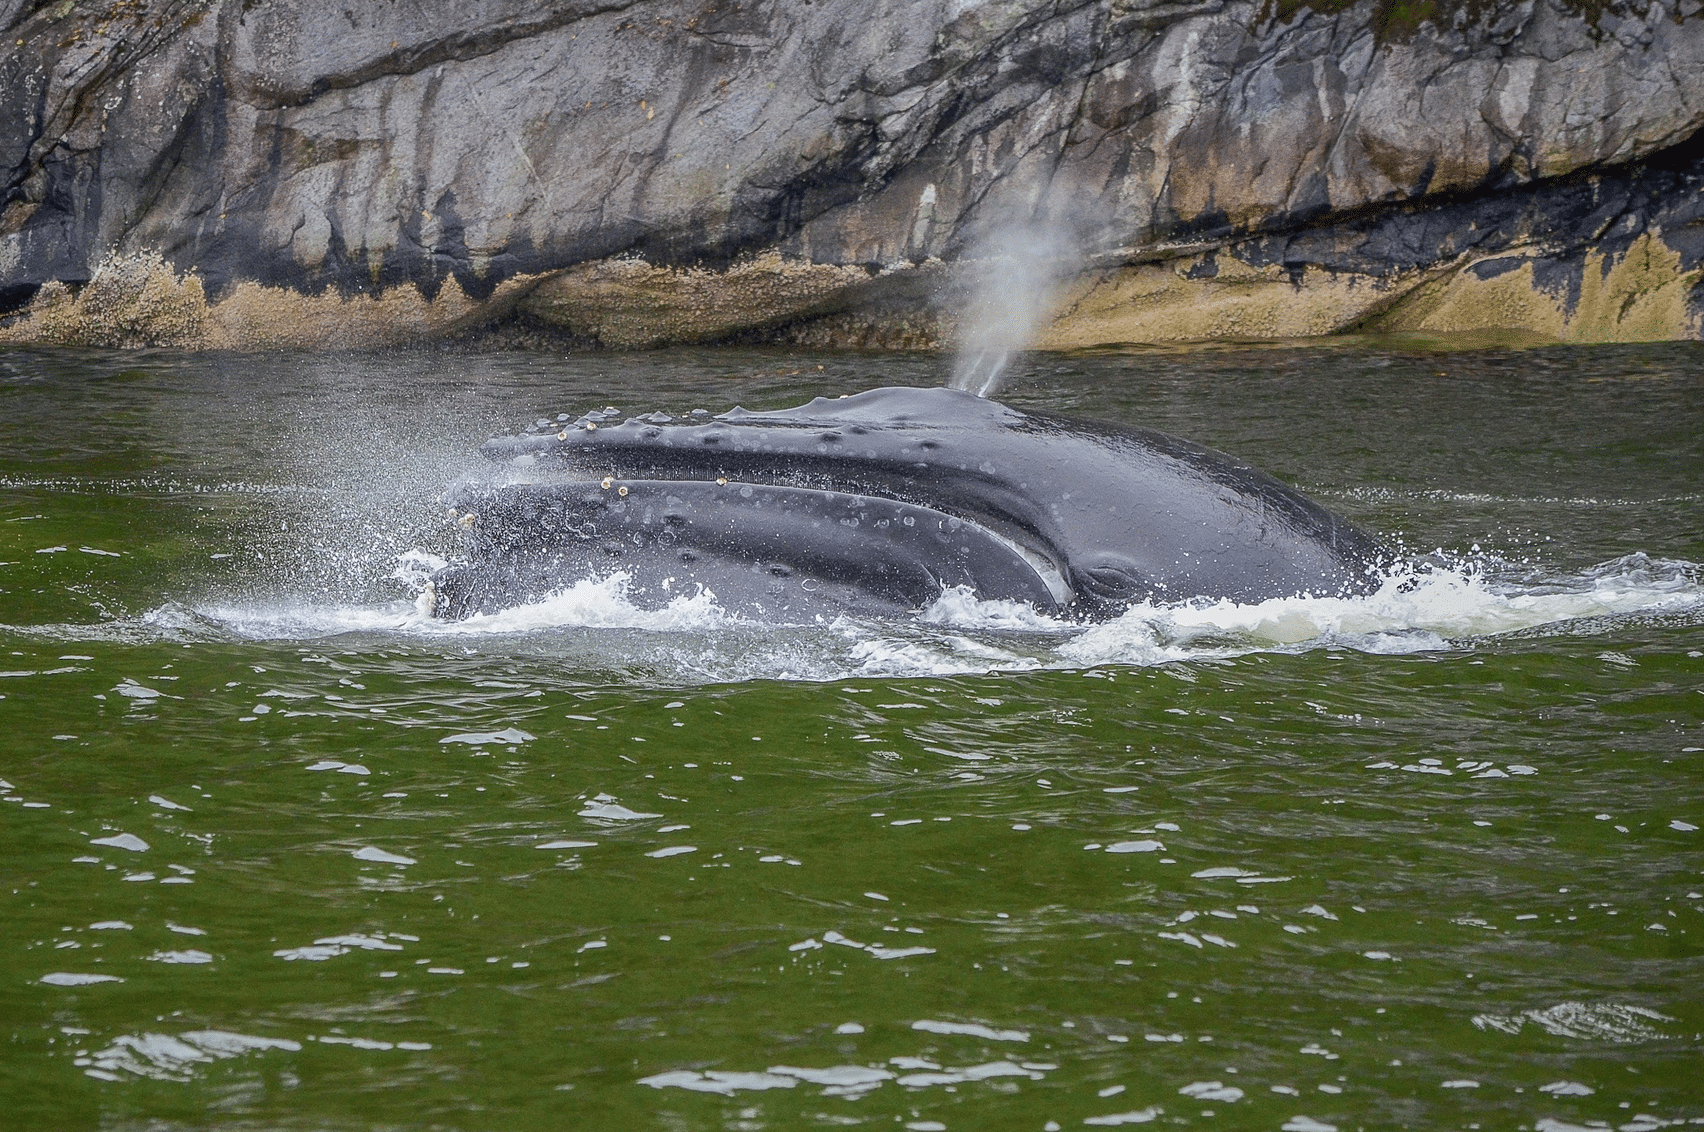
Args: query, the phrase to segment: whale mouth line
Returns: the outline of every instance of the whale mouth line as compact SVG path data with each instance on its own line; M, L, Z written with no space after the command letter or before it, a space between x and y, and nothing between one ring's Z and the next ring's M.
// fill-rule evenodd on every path
M738 489L745 487L821 493L858 499L879 499L931 511L970 526L1030 565L1057 605L1069 605L1077 595L1066 574L1064 554L1029 531L1009 521L998 525L994 518L904 493L876 490L880 485L866 482L859 491L827 475L752 475L747 468L741 476L663 482L646 477L625 476L614 470L600 476L594 468L583 463L575 467L563 466L554 474L546 467L542 474L508 475L494 485L503 488L541 488L569 492L580 488L631 492L644 483L683 482ZM462 484L446 497L452 507L474 509L491 488Z
M1057 604L1062 607L1067 606L1075 600L1076 595L1056 562L1024 545L1006 538L997 532L978 525L978 529L988 538L1006 546L1013 553L1029 564Z

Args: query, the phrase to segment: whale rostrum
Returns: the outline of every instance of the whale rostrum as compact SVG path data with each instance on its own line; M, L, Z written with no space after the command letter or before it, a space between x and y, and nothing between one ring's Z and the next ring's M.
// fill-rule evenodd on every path
M1229 456L1153 430L1025 411L955 390L889 387L777 411L620 418L614 410L541 422L529 433L490 440L481 451L499 466L500 480L459 485L448 499L465 531L466 558L433 576L437 614L455 619L539 600L580 580L624 573L630 601L652 608L707 587L724 607L788 620L844 611L895 614L926 607L952 587L967 587L978 599L1023 601L1046 613L1104 619L1137 602L1210 598L1248 602L1303 594L1368 593L1382 577L1383 552L1369 536L1278 480Z

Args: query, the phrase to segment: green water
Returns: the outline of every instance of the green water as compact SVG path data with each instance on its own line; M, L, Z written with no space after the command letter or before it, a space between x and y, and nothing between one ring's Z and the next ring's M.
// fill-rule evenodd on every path
M1364 342L1340 347L1125 353L1030 360L1003 396L1016 404L1155 426L1244 456L1431 563L1406 585L1357 602L1141 611L1098 630L979 607L904 621L791 627L738 622L703 602L642 615L610 583L480 626L440 626L414 613L396 556L454 549L434 496L486 437L556 411L771 407L878 384L939 382L939 359L712 351L627 356L188 357L164 354L0 352L0 1096L14 1128L499 1129L1084 1128L1122 1123L1258 1129L1655 1127L1704 1119L1704 585L1704 350L1692 345L1422 355Z

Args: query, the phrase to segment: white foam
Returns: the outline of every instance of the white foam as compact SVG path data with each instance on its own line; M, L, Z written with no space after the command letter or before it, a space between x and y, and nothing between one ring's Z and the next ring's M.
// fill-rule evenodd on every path
M1119 665L1147 666L1273 652L1342 647L1379 655L1442 650L1506 633L1596 633L1605 619L1639 616L1704 620L1704 589L1698 565L1635 554L1572 574L1517 571L1491 560L1433 561L1392 575L1374 594L1358 597L1291 597L1260 602L1204 601L1138 604L1113 621L1093 625L1050 615L1013 600L980 601L964 588L951 588L913 617L882 620L843 615L811 625L783 625L737 616L702 587L655 610L635 604L626 574L580 581L538 602L450 623L430 615L406 599L368 604L335 604L307 599L260 604L166 605L136 620L81 626L30 627L63 638L305 640L351 633L395 637L461 646L499 647L505 637L564 651L567 664L603 673L633 668L692 683L777 679L827 681L858 677L913 677ZM397 566L396 578L415 584L442 560L420 551Z
M845 634L851 643L841 664L848 662L855 666L849 673L844 668L825 678L832 679L847 675L870 677L934 675L939 676L1033 669L1044 666L1042 659L954 637L933 640L896 638L888 635L876 635L873 626L860 625Z
M416 589L422 586L433 574L449 565L448 560L432 552L419 549L412 549L397 556L395 567L389 576L394 580Z
M723 609L712 591L700 586L694 593L680 595L658 610L642 609L630 600L631 577L622 571L604 578L580 580L538 601L487 614L476 614L458 622L439 619L413 601L397 601L375 605L316 605L306 601L262 607L215 606L201 611L205 617L239 637L262 640L311 638L349 633L379 633L434 637L468 637L510 635L564 628L636 629L657 632L707 633L740 620Z
M1362 597L1292 597L1245 604L1227 601L1135 605L1111 622L1092 627L1056 650L1061 658L1085 664L1116 663L1147 664L1258 651L1327 645L1375 653L1405 653L1446 648L1451 641L1480 638L1593 618L1634 614L1674 614L1704 609L1704 593L1694 564L1650 559L1640 553L1596 567L1577 576L1510 584L1471 567L1395 573L1373 594Z
M922 611L920 618L923 622L973 630L989 630L1055 632L1072 627L1070 622L1062 622L1038 611L1029 603L1006 599L978 600L969 586L960 585L945 589L938 598Z

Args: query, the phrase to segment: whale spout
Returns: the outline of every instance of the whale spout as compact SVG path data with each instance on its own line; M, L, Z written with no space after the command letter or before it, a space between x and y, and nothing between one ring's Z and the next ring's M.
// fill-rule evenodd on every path
M1151 430L1025 411L954 390L889 387L772 412L732 411L678 419L656 413L619 420L614 410L543 422L527 433L493 439L481 448L503 477L498 482L462 485L448 497L465 540L465 557L432 577L436 615L455 619L535 601L584 579L625 574L631 601L654 608L706 587L729 609L791 621L843 610L893 616L926 606L948 588L965 587L982 600L1022 600L1047 613L1099 620L1138 602L1363 593L1376 587L1384 554L1371 537L1288 486L1230 456Z

